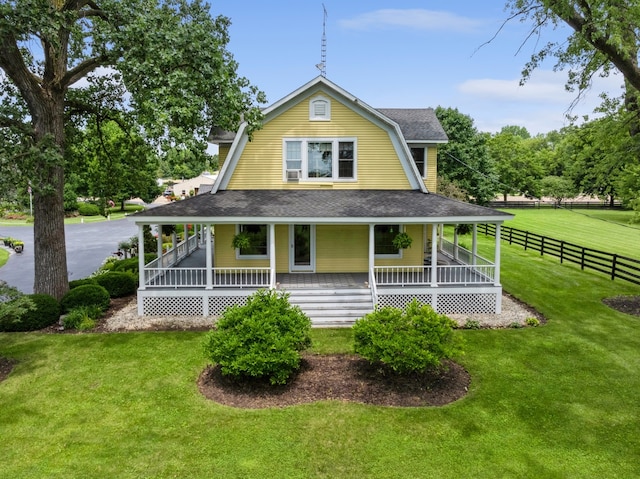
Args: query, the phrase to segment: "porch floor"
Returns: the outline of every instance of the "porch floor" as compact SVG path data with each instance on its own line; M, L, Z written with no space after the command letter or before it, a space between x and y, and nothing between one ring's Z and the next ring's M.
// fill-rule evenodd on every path
M365 284L368 280L368 273L278 273L276 276L276 282L280 283L280 288L284 289L321 288L368 288Z

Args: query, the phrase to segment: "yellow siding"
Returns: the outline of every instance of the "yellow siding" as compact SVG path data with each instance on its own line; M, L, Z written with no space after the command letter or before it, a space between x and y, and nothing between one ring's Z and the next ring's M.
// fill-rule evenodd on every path
M365 225L317 225L316 230L316 272L321 273L358 272L368 272L368 241L369 227Z
M285 273L289 272L289 225L276 225L275 236L276 234L276 272L281 273Z
M236 250L231 246L233 237L236 231L235 225L215 225L215 232L214 261L214 267L270 267L269 259L236 259Z
M261 130L255 132L252 141L247 143L228 185L228 189L282 189L323 188L346 189L407 189L411 187L394 149L388 134L383 130L336 100L331 100L331 121L309 121L309 99L307 98L267 123ZM283 137L296 138L320 138L357 137L357 181L323 182L304 182L296 183L283 181Z
M425 180L425 184L428 190L435 193L437 189L437 146L427 147L427 177Z
M220 169L226 160L228 154L230 150L231 145L229 144L221 144L220 146L219 144L218 159L219 164L218 168Z
M405 230L413 240L411 247L403 250L402 253L402 258L394 259L375 259L375 266L415 266L422 265L424 260L423 245L423 225L406 225Z

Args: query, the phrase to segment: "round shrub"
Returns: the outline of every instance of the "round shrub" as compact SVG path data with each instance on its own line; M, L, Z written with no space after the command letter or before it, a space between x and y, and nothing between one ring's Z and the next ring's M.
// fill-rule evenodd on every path
M228 307L217 323L215 329L206 334L204 346L205 353L212 362L220 365L222 374L240 378L246 377L268 379L271 384L285 384L291 374L300 367L300 352L311 344L310 334L311 322L298 306L292 306L288 300L288 294L269 290L259 290L248 298L245 305Z
M456 323L445 315L438 314L429 305L422 305L414 299L404 310L392 307L383 307L357 320L353 327L355 351L370 362L381 364L400 374L406 374L414 372L423 372L431 368L438 368L443 360L462 353L462 340L454 330Z
M104 311L109 307L110 301L109 292L103 287L97 284L85 284L70 290L61 300L62 311L66 313L80 306L90 306L95 305Z
M41 329L50 326L59 320L61 312L61 307L59 302L53 297L47 294L32 294L28 297L35 303L36 309L28 311L21 317L20 321L25 327L24 331L29 331Z
M138 257L129 258L120 260L114 262L111 271L125 271L130 272L137 276L139 272L139 261ZM154 260L158 256L154 253L145 253L145 264L147 264Z
M137 288L136 280L133 274L128 272L111 271L94 277L95 282L105 288L108 292L111 298L117 298L133 294Z
M96 216L100 215L100 210L98 206L94 204L90 203L86 203L82 202L83 203L78 203L78 211L80 215L85 216Z
M72 289L76 288L76 287L88 284L96 284L96 281L92 278L82 278L84 279L73 280L69 282L69 288Z

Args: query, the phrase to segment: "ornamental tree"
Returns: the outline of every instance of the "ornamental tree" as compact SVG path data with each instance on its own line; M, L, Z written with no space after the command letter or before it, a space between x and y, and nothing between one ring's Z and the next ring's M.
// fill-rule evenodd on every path
M245 78L237 76L237 64L227 50L229 19L222 16L211 18L208 5L198 0L10 0L0 2L0 174L19 178L26 189L28 180L33 188L35 273L34 291L61 298L68 289L64 227L63 195L65 180L66 127L73 121L80 125L88 115L113 118L116 111L132 115L146 141L158 148L201 147L211 126L234 130L243 118L253 128L259 127L260 115L258 104L265 101L263 94Z

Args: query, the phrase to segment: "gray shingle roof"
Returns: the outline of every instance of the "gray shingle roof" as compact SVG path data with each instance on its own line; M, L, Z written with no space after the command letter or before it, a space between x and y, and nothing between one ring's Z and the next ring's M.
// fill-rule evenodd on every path
M406 141L411 142L424 142L433 141L442 142L448 140L447 136L436 116L433 108L415 109L406 109L396 108L390 109L384 108L377 110L398 124Z
M212 194L200 195L137 213L131 216L135 221L148 222L156 218L174 218L186 217L194 219L203 218L222 220L233 218L282 218L284 222L288 218L294 221L298 218L314 219L320 222L351 219L355 222L369 218L403 218L407 221L429 218L473 218L502 221L513 216L496 210L454 200L433 193L427 194L415 190L225 190Z

